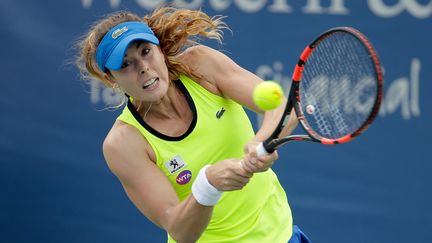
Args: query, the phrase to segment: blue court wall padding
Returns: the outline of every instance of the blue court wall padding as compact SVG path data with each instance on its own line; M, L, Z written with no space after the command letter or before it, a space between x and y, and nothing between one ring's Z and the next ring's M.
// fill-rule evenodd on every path
M432 242L432 196L430 188L432 120L432 49L428 47L432 41L432 2L427 0L370 0L366 1L318 0L291 1L287 0L195 0L176 2L188 8L200 8L212 15L225 15L232 32L226 31L223 45L208 41L204 42L221 50L242 66L267 80L278 80L284 86L289 86L292 69L305 45L326 29L337 26L352 26L363 32L370 40L378 51L385 73L385 97L379 117L366 133L351 143L335 146L324 146L306 143L292 143L282 148L274 168L287 192L295 221L315 243L348 242L352 243L373 242ZM131 10L139 14L145 14L164 1L121 0L29 1L2 0L0 4L0 68L1 72L0 105L0 182L3 192L0 198L0 242L165 242L166 233L152 224L130 202L117 179L106 166L101 152L102 140L120 111L104 111L104 108L116 103L119 97L97 83L86 84L79 79L78 72L70 63L75 54L73 45L95 20L112 11ZM248 111L255 127L259 128L259 117Z

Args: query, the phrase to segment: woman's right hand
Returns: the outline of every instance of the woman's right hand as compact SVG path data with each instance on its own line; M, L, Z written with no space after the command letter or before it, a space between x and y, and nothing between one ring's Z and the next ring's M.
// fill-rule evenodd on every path
M226 159L210 166L207 168L206 173L207 178L210 184L220 191L230 191L239 190L243 188L249 181L253 174L254 173L247 172L243 167L240 160L236 159Z

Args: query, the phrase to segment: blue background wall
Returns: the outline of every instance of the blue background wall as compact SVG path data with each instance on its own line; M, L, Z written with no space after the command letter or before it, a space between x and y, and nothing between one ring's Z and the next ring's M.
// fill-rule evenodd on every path
M196 0L192 1L179 1L189 8L201 7L211 15L219 14L228 16L226 21L234 33L226 32L224 45L210 44L223 50L238 63L266 79L275 79L288 86L293 65L306 44L323 31L334 26L353 26L365 33L377 49L385 70L385 98L379 118L365 134L353 142L337 146L324 146L306 143L293 143L280 150L280 158L275 168L288 194L295 220L315 242L432 242L431 148L432 92L432 0L371 0L365 1L321 0ZM63 1L1 0L0 5L0 111L0 242L164 242L165 234L143 217L127 198L117 180L106 167L101 152L102 141L119 111L102 111L119 98L95 82L89 85L80 81L76 69L68 64L75 54L73 46L77 39L86 32L90 24L101 16L114 10L127 9L143 15L163 1L82 0ZM251 118L257 126L259 118L251 113Z

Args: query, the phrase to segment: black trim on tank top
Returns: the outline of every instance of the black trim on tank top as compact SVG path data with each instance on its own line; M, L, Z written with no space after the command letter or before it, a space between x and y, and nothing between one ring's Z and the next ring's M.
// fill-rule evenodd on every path
M189 106L193 114L193 119L187 131L183 134L177 137L173 137L163 134L158 131L154 129L142 119L142 118L139 114L129 98L129 96L125 95L128 97L128 101L127 106L130 111L136 120L148 131L155 136L161 139L169 141L180 141L188 136L194 129L196 125L197 121L197 112L196 107L191 96L186 88L180 80L178 80L174 81L174 83L180 90L182 94L184 94L188 103Z

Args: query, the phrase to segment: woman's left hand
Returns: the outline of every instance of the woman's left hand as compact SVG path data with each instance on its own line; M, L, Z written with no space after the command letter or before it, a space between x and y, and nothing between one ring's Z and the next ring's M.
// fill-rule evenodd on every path
M246 171L251 173L262 172L267 171L273 165L274 161L278 159L278 155L276 151L268 155L260 156L258 158L256 149L260 142L254 141L250 141L245 145L244 150L245 154L243 160L241 162L243 166Z

